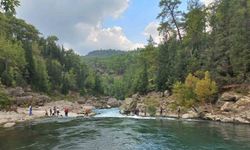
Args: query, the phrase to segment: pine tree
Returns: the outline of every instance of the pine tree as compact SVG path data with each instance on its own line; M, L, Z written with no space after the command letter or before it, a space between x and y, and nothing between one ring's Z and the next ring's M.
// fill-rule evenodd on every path
M147 65L146 61L143 61L143 69L139 76L137 83L137 91L141 94L146 94L148 91L148 84L149 86L148 77Z

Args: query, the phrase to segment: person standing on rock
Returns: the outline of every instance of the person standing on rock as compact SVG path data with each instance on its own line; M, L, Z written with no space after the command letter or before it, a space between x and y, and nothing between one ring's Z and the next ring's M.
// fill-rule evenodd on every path
M50 113L50 115L51 117L53 113L51 108L49 109Z
M48 112L46 108L45 111L45 116L48 116Z
M54 106L53 109L53 116L56 115L56 106Z
M58 117L60 112L58 106L56 112L56 113Z
M160 106L160 116L164 115L163 114L163 108L164 107Z
M178 117L179 118L180 118L180 114L181 110L180 106L178 106L178 111L177 109Z
M29 116L33 115L32 114L32 106L30 104L29 109Z
M68 117L68 108L66 108L64 109L65 115L65 117Z

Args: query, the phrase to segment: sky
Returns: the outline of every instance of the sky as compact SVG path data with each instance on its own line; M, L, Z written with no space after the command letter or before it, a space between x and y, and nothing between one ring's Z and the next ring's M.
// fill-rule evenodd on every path
M160 11L158 5L160 0L73 0L21 0L21 6L17 8L17 17L25 20L29 23L32 24L46 37L53 34L59 38L58 44L64 45L65 48L70 49L74 49L79 55L85 55L89 52L94 50L105 49L132 50L144 46L147 42L148 38L151 34L155 42L159 43L161 38L158 33L157 29L159 25L159 20L155 19ZM185 0L181 6L182 11L186 9ZM208 2L212 0L204 0Z

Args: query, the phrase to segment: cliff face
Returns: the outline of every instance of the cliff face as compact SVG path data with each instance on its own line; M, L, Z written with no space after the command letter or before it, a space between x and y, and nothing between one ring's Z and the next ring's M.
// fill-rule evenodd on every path
M125 100L120 108L121 113L129 115L134 115L134 114L142 116L152 116L175 117L179 117L185 119L201 119L219 121L223 122L242 123L250 123L250 90L248 93L242 94L231 91L222 93L219 98L215 104L197 104L190 108L181 107L176 104L174 96L170 95L168 91L164 92L164 94L159 92L151 92L144 96L141 96L137 94L133 95L132 97Z

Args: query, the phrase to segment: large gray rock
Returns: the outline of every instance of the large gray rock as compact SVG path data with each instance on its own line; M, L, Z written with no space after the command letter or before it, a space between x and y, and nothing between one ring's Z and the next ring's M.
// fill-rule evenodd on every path
M44 106L45 103L50 101L51 99L51 98L45 95L36 95L38 96L34 97L33 102L34 105L43 106Z
M112 107L119 107L120 106L120 102L115 98L109 98L107 102L107 106L108 105Z
M246 96L241 97L235 104L237 106L235 107L246 106L250 107L250 95Z
M137 101L132 98L126 98L120 108L120 112L123 114L129 114L129 113L134 111L135 110L137 105Z
M170 93L167 89L165 92L164 90L164 95L165 97L169 97L170 95Z
M81 104L85 104L85 100L81 99L77 101L77 103L83 105Z
M233 110L233 103L231 102L225 102L223 106L222 106L220 110L223 111L228 112Z
M132 96L133 101L134 100L138 100L140 97L141 96L137 93L133 95Z
M199 114L193 111L189 111L188 113L182 115L182 118L185 119L192 119L199 118Z
M33 96L29 95L31 96L27 96L17 97L15 98L14 103L15 104L18 106L22 106L31 104L33 99Z
M44 106L45 103L50 101L52 99L46 95L34 94L32 95L17 97L14 99L13 103L17 105L18 106L26 106L31 104L32 105L40 106Z
M233 92L227 92L223 93L219 99L219 101L226 101L235 102L239 100L242 96L243 95Z
M247 120L241 117L237 117L233 120L236 122L241 123L245 123L249 124L250 122L250 121Z
M24 95L24 91L22 87L15 87L17 88L13 88L7 89L7 91L9 95L14 97L17 96L23 96Z
M15 124L16 123L12 122L10 123L6 123L2 126L5 128L13 127Z

